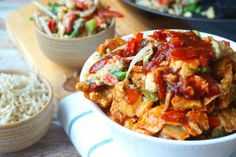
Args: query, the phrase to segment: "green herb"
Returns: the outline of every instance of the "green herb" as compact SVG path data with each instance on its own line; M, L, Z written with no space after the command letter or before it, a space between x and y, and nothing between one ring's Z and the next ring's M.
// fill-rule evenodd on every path
M156 93L151 92L146 90L144 90L143 93L146 98L151 102L153 102L157 101L158 98L157 97Z
M194 12L197 6L197 4L195 3L190 3L190 4L184 7L183 9L183 13L190 12Z
M29 20L34 21L34 17L32 15L31 17L30 15Z
M69 35L71 38L77 38L79 34L79 29L73 29L72 33Z
M189 0L190 5L192 3L196 3L198 1L194 0Z
M204 66L200 67L196 70L200 73L205 73L209 71L208 67Z
M202 12L203 10L203 8L197 4L196 0L191 0L188 5L183 8L183 14L187 12L196 13L198 14Z
M203 10L204 9L200 6L198 6L196 7L194 12L198 14L202 12Z
M58 3L53 3L49 2L48 5L49 9L55 14L57 14L59 5Z
M124 80L126 76L126 72L121 71L117 71L112 74L120 81Z
M85 24L85 27L88 33L91 33L95 31L97 27L97 23L96 19L92 19L88 20Z

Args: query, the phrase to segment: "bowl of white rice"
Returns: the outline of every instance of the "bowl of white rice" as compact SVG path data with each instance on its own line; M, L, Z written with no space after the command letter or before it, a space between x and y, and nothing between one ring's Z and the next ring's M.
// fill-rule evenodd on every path
M48 130L53 114L53 104L51 103L52 97L52 89L49 83L43 77L31 72L26 72L13 70L11 71L0 71L0 152L14 152L22 150L32 145L42 138Z

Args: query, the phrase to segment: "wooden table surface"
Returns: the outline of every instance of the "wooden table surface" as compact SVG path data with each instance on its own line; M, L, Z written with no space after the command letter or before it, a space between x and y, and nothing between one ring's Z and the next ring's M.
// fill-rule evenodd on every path
M125 12L125 18L117 21L116 30L117 34L122 35L133 33L139 31L152 29L163 28L176 28L191 29L185 22L158 16L156 16L141 11L128 6L123 3L122 0L102 0L117 10ZM58 157L78 157L79 155L72 145L69 139L66 135L58 122L55 118L52 122L51 126L48 132L38 143L27 149L23 151L15 153L5 154L0 154L1 157ZM14 10L25 5L32 0L0 0L0 63L0 69L15 69L32 70L36 70L31 65L27 65L28 61L27 59L25 60L19 55L18 51L14 45L11 41L5 27L4 22L9 13ZM137 25L134 23L138 23Z
M38 143L27 149L16 153L0 154L0 157L80 157L80 156L71 143L69 139L60 125L57 120L53 120L50 127L48 132ZM23 6L32 1L30 0L0 0L0 65L0 69L14 69L31 70L31 67L25 62L12 42L6 30L4 22L9 13L13 11L18 8Z

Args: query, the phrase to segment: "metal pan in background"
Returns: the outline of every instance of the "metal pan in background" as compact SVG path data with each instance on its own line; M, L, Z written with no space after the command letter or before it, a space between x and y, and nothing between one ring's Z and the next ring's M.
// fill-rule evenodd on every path
M139 9L148 12L155 14L172 18L177 18L177 19L193 21L212 22L236 22L236 0L226 0L228 1L222 0L215 0L214 4L213 1L208 1L200 2L202 6L203 4L205 8L206 8L212 4L213 4L216 11L216 16L218 16L214 19L207 19L206 17L194 15L193 17L186 17L178 15L171 14L152 9L139 5L134 2L134 0L123 0L125 3L131 6ZM230 7L230 9L227 9L227 7ZM225 14L222 14L222 12L225 12ZM224 17L227 16L227 18ZM231 5L229 4L232 3ZM230 14L232 15L229 15Z

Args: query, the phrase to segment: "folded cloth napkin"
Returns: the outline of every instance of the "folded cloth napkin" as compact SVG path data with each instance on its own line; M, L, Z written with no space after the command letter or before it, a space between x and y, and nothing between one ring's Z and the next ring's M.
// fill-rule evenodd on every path
M93 108L88 106L89 100L86 99L81 92L79 92L66 97L60 101L59 105L60 105L58 114L59 120L73 144L78 151L82 157L128 157L123 152L117 145L116 143L111 137L109 129L101 119L97 116L96 111L94 112Z
M101 120L92 107L87 105L90 101L85 98L81 92L79 92L66 97L60 101L59 116L59 120L73 144L78 151L82 157L136 157L133 155L127 155L127 151L121 149L118 144L115 140L111 138L111 134L110 130L102 120ZM236 157L236 152L230 156L232 157Z

